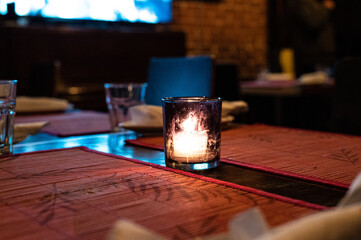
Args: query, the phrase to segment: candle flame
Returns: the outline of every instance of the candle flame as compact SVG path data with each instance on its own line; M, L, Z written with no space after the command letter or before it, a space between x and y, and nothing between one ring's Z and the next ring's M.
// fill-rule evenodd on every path
M207 130L203 130L200 118L194 113L190 113L186 119L182 122L180 124L181 131L174 133L173 140L174 147L173 158L176 159L190 161L198 162L206 160L209 158L207 150L207 145L208 139Z
M198 121L197 117L192 114L190 114L188 118L186 120L185 119L181 125L182 129L186 132L192 132L196 131L198 125Z

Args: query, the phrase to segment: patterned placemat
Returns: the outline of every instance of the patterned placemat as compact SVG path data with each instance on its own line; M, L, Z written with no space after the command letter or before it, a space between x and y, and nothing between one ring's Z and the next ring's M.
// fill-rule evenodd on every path
M246 125L226 131L222 131L221 150L221 157L223 162L239 165L245 167L303 179L341 187L347 188L361 170L361 137L355 136L298 129L271 126L260 124ZM129 143L161 150L163 150L163 137L152 137L150 138L140 138L136 140L126 140Z
M111 130L107 112L106 113L91 111L74 111L74 112L47 114L45 114L16 116L15 121L17 123L25 123L41 121L47 121L50 123L42 129L42 132L61 137L101 133L108 132Z
M118 219L128 219L166 237L174 239L189 239L195 237L227 231L227 223L236 214L252 207L258 206L264 214L269 224L275 226L318 211L324 207L281 197L244 187L219 181L189 173L118 156L98 152L81 147L67 149L47 151L0 157L0 239L104 239L112 225Z

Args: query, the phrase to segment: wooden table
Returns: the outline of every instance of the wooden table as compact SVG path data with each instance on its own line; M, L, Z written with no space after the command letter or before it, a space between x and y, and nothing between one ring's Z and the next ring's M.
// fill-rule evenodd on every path
M328 122L332 105L332 98L334 85L334 81L331 79L323 84L316 84L304 85L298 83L298 81L247 81L241 82L240 86L243 97L248 103L250 107L249 117L250 123L261 122L274 125L313 129L316 130L329 130Z
M247 95L258 95L281 96L299 96L313 94L330 94L334 86L334 82L331 78L330 80L322 84L299 84L299 82L294 80L295 81L245 81L241 82L241 88L242 94Z
M183 173L166 169L162 151L129 144L124 141L142 136L130 130L125 132L57 138L44 141L40 139L16 144L14 148L14 155L0 159L0 208L1 212L0 229L0 237L20 239L33 236L39 239L52 236L56 239L78 239L103 238L117 219L125 216L150 229L166 237L182 239L226 231L226 222L237 213L250 207L259 206L264 212L271 226L276 226L306 214L310 214L325 208L335 206L345 193L347 188L265 171L255 168L236 165L231 162L223 161L220 167L214 170L191 173ZM251 131L244 134L246 140L257 142L265 148L272 138L272 132L289 135L283 131L288 129L274 129L270 126L260 126L272 131L263 136L259 125L251 125L229 130L222 133L222 140L226 145L243 130ZM343 135L332 135L336 139L345 140ZM303 130L296 130L292 136L298 136ZM223 149L224 156L228 159L227 150ZM347 141L352 141L353 137L346 136ZM17 232L15 226L23 226ZM214 219L218 227L211 224ZM331 137L319 134L318 137ZM185 235L194 231L193 235Z

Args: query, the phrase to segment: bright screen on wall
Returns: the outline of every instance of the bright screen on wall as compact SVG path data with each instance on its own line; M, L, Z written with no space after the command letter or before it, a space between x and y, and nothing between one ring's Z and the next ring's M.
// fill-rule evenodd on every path
M55 19L74 20L91 20L115 22L124 22L157 23L167 23L171 21L172 17L172 0L12 0L0 0L0 14L4 15L8 15L8 4L12 4L15 3L15 13L17 16L30 17L38 17Z

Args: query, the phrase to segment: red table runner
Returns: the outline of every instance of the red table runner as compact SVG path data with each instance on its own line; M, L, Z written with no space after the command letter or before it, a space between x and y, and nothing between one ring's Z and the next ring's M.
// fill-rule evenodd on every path
M25 123L41 121L48 121L49 125L45 126L42 130L42 132L62 137L91 134L101 133L108 132L111 130L109 121L107 113L96 112L92 111L73 111L75 112L63 113L45 114L16 116L15 121L17 123Z
M219 181L197 175L113 155L93 151L86 148L67 149L47 151L0 157L0 239L67 239L71 238L82 239L104 239L109 230L116 220L123 218L131 220L161 235L174 239L188 239L198 236L218 233L226 231L228 221L236 214L249 208L257 206L261 209L270 225L275 226L311 213L315 213L323 207L285 198L229 183Z
M361 137L348 135L321 132L306 130L270 126L259 124L253 125L245 125L241 127L222 132L221 149L221 155L222 161L250 168L323 183L347 188L361 170ZM127 140L127 142L138 145L163 150L163 137L154 137L152 138L142 138L135 140Z

